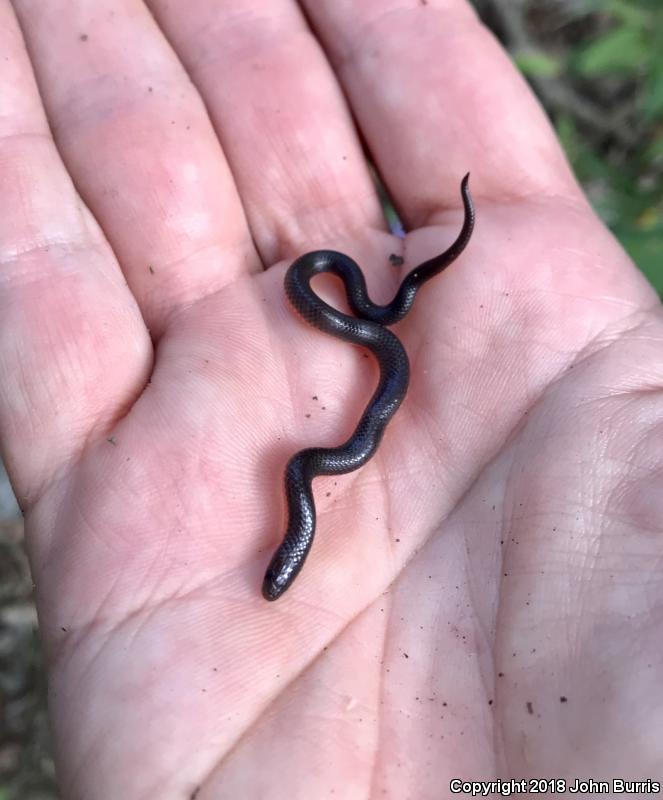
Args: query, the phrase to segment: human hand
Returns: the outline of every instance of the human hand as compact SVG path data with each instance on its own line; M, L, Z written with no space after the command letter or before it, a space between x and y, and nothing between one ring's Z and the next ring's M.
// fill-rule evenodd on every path
M0 437L13 484L23 509L50 675L50 703L63 797L79 800L158 798L436 798L446 793L451 777L660 777L661 543L662 318L658 299L584 201L542 113L506 57L461 0L426 0L407 9L381 2L305 4L316 40L295 3L147 2L84 2L0 3L3 66L0 89L1 262ZM459 228L458 181L470 169L479 222L471 244L456 264L425 287L398 331L413 364L410 391L373 461L354 474L315 482L319 532L305 568L286 597L271 605L260 596L262 574L282 530L282 467L301 446L339 443L350 433L373 388L376 370L359 352L303 324L289 307L282 291L283 272L295 255L329 246L357 258L375 301L388 301L404 272L447 247ZM343 93L410 232L403 242L386 232L378 200ZM388 263L391 252L406 258L399 272Z

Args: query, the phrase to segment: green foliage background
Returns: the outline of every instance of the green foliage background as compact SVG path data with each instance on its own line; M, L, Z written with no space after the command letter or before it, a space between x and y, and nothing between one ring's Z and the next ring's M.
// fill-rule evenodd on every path
M526 3L518 0L475 2L480 13L508 46L516 62L546 106L577 175L594 206L653 285L663 297L663 0L575 0Z

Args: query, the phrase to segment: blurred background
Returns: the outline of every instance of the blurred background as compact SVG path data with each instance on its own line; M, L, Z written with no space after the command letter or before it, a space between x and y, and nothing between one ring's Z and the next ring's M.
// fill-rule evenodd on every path
M474 0L477 11L508 49L546 108L574 168L594 206L663 297L663 0ZM22 522L5 474L0 467L0 800L53 800L57 797L45 710L45 679L37 635L37 620L31 600L32 585L22 545Z

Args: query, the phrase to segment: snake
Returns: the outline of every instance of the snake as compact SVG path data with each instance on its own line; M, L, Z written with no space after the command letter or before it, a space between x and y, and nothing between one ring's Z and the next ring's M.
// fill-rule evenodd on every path
M400 340L388 327L402 320L410 310L420 287L454 262L466 247L474 229L476 210L469 190L469 172L461 181L461 194L464 211L463 226L454 242L442 253L418 265L405 276L390 303L378 306L369 299L364 275L355 261L343 253L326 249L309 252L296 259L287 270L284 281L285 292L294 310L308 323L323 332L367 349L375 356L379 367L378 384L353 433L346 442L334 448L310 447L297 452L287 463L284 479L287 514L286 531L267 568L262 585L262 595L266 600L275 601L290 587L302 568L311 548L316 530L316 512L312 484L316 476L345 474L361 467L375 454L388 424L401 404L407 392L410 370L407 354ZM343 281L348 303L355 316L343 313L329 305L314 292L311 286L312 278L323 273L330 273Z

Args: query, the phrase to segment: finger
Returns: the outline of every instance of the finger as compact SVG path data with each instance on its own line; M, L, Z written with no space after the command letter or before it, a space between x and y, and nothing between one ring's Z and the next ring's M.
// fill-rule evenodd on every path
M147 332L112 253L96 223L76 193L52 141L16 19L6 0L0 0L0 49L3 54L3 68L0 72L0 196L4 201L0 219L0 441L20 504L25 508L37 497L62 464L78 452L95 426L102 426L124 409L144 383L153 355Z
M200 96L141 0L58 0L45 4L31 0L14 0L33 60L49 118L59 148L81 194L97 218L116 253L153 335L157 335L175 309L215 291L240 274L260 267L233 180Z
M370 226L384 228L382 213L347 106L326 60L293 0L274 0L270 3L257 3L247 0L219 3L215 0L192 0L184 5L163 0L149 0L148 4L202 92L238 184L256 243L265 261L271 262Z
M531 91L489 31L482 26L466 0L368 0L359 4L305 2L305 7L346 92L370 150L404 218L412 228L434 221L441 210L458 204L457 185L464 172L472 171L473 193L497 200L534 193L577 195L577 187L552 130Z

